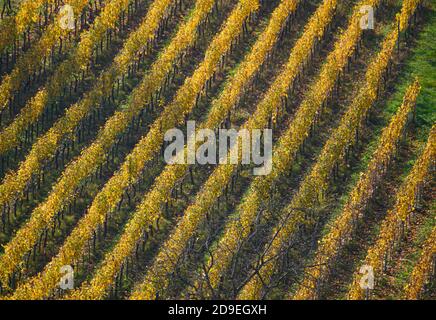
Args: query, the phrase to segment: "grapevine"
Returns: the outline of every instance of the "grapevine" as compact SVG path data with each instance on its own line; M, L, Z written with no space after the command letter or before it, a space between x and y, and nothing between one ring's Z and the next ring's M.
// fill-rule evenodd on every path
M361 217L379 182L385 173L389 164L394 156L403 133L413 111L420 88L417 80L408 89L405 95L403 103L391 121L388 127L384 129L377 148L373 155L371 160L365 173L361 175L359 180L349 195L349 199L345 205L340 215L332 222L328 233L320 240L317 251L314 257L315 267L310 268L292 299L316 299L316 295L317 285L327 273L330 264L335 258L339 251L347 242L351 237L358 218Z
M389 210L381 225L377 240L367 251L367 255L364 262L372 267L376 281L382 277L384 269L389 262L395 248L401 245L402 234L407 225L408 217L412 215L423 186L427 182L435 160L436 154L436 126L433 126L429 136L427 144L423 152L412 168L412 170L402 185L396 196L396 202L393 208ZM416 277L417 282L405 290L408 295L416 297L423 282L423 278L419 278L425 275L425 269L429 267L426 263L434 249L434 242L432 246L427 246L424 250L421 263L427 266L421 271L417 271L412 277ZM365 299L366 290L361 289L360 284L360 276L356 271L348 294L348 298L354 300Z

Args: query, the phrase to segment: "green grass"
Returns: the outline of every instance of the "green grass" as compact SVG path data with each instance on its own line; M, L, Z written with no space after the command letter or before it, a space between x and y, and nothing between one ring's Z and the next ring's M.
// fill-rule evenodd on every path
M415 77L419 78L422 88L417 101L416 117L417 137L419 141L426 141L428 133L431 127L436 121L436 23L436 10L433 8L428 10L425 15L425 25L418 35L410 56L401 67L401 71L398 83L394 94L387 104L386 111L393 114L401 103L404 94L407 87Z
M395 276L395 285L399 288L403 288L409 282L411 274L415 265L419 259L422 251L422 247L427 239L430 235L432 230L436 224L435 215L430 213L434 213L436 209L436 201L433 201L427 210L428 210L430 214L419 228L418 233L416 237L413 242L413 247L417 249L407 255L403 260L403 264L400 270ZM396 298L402 298L400 297L393 297Z

